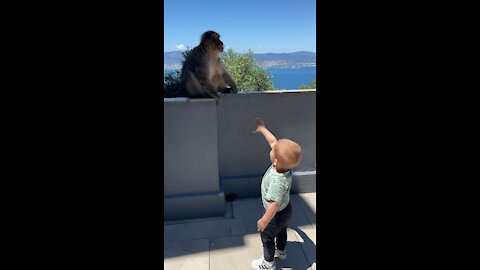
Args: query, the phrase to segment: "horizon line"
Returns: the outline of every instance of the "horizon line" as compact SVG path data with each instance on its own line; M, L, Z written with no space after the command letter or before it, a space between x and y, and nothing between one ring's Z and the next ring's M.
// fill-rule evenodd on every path
M258 54L275 54L292 53L302 52L317 53L314 51L308 51L302 50L298 51L286 52L273 52L257 53L252 50L253 53ZM171 51L164 51L164 53L178 52L182 52L186 50L173 50ZM237 53L247 53L245 52L238 52L234 50L236 54ZM225 50L224 53L226 52Z

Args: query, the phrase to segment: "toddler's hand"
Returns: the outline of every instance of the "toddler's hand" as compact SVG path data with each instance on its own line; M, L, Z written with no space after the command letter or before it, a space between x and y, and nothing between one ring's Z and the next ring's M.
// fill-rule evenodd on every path
M266 227L269 224L265 223L265 222L261 217L257 222L257 231L259 231L263 232Z
M251 133L255 133L260 132L261 127L262 128L266 128L265 127L263 120L258 117L256 119L255 117L257 128Z

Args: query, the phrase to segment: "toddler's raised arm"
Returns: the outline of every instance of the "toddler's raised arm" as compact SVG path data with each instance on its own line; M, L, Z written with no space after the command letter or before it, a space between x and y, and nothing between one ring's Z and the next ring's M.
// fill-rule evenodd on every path
M256 120L257 128L252 132L254 133L258 133L258 132L262 133L272 149L273 149L274 144L277 142L277 138L265 127L263 120L257 117L255 120Z

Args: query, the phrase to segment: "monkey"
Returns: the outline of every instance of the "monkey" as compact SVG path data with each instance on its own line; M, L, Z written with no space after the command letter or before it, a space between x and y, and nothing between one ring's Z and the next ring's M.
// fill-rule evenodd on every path
M238 93L237 86L221 60L220 55L224 49L224 43L220 40L220 36L217 32L211 31L207 31L201 35L200 44L185 55L185 59L181 71L181 79L184 88L190 97L198 97L215 98L217 105L220 101L220 97L217 92L228 93Z

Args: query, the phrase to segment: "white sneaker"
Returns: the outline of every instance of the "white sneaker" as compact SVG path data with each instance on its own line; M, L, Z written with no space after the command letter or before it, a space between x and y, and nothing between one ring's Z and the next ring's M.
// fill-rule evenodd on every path
M251 266L253 269L262 270L275 270L275 263L274 261L270 262L267 262L262 256L262 258L255 260L252 261Z
M277 259L284 260L288 257L287 256L286 251L281 251L277 249L275 251L275 256L279 258Z

